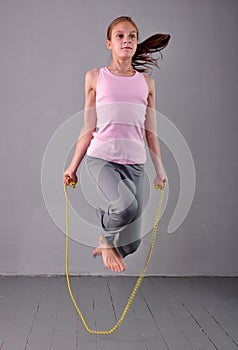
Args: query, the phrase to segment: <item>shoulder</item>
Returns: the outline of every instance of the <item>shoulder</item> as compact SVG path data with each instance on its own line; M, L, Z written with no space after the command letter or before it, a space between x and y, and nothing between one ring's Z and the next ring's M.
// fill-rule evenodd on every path
M85 77L85 82L86 86L90 86L95 87L100 73L100 69L99 68L95 68L93 69L92 69L86 72Z
M98 78L98 77L100 73L100 69L98 68L94 68L86 72L85 78L89 80L95 79Z

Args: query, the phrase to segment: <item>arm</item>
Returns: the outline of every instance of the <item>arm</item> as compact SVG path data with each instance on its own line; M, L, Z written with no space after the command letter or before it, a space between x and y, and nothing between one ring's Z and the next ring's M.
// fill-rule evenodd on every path
M74 154L71 161L70 165L64 173L64 183L68 185L70 177L74 182L77 182L77 178L76 173L79 166L82 160L86 153L88 147L89 147L91 140L93 136L93 133L96 129L96 122L97 120L95 104L96 104L96 84L98 77L99 73L99 69L94 69L86 73L85 80L85 96L84 119L84 123L79 135Z
M145 125L145 133L148 146L150 154L155 170L156 174L156 178L154 180L154 186L160 186L164 188L167 181L167 177L161 160L161 154L159 141L157 133L157 122L156 118L155 99L155 87L154 80L146 75L145 77L149 88L148 101Z

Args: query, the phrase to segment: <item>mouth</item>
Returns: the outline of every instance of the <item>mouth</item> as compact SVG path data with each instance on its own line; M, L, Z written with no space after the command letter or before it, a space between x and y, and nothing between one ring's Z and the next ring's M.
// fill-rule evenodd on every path
M132 48L130 47L124 47L121 49L126 50L132 50Z

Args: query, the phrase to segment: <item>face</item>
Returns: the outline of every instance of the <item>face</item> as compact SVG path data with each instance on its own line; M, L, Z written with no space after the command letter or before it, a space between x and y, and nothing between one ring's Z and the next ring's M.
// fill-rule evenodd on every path
M130 22L126 21L119 23L112 29L111 38L111 40L106 40L106 44L109 50L113 53L111 54L120 58L131 58L134 54L136 50L137 46L137 33L136 29Z

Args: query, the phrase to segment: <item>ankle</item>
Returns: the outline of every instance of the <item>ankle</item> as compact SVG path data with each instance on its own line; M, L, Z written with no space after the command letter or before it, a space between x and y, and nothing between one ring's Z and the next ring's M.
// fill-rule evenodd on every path
M113 245L111 245L105 241L102 235L100 235L99 240L99 244L101 248L109 248L113 249L114 248Z

